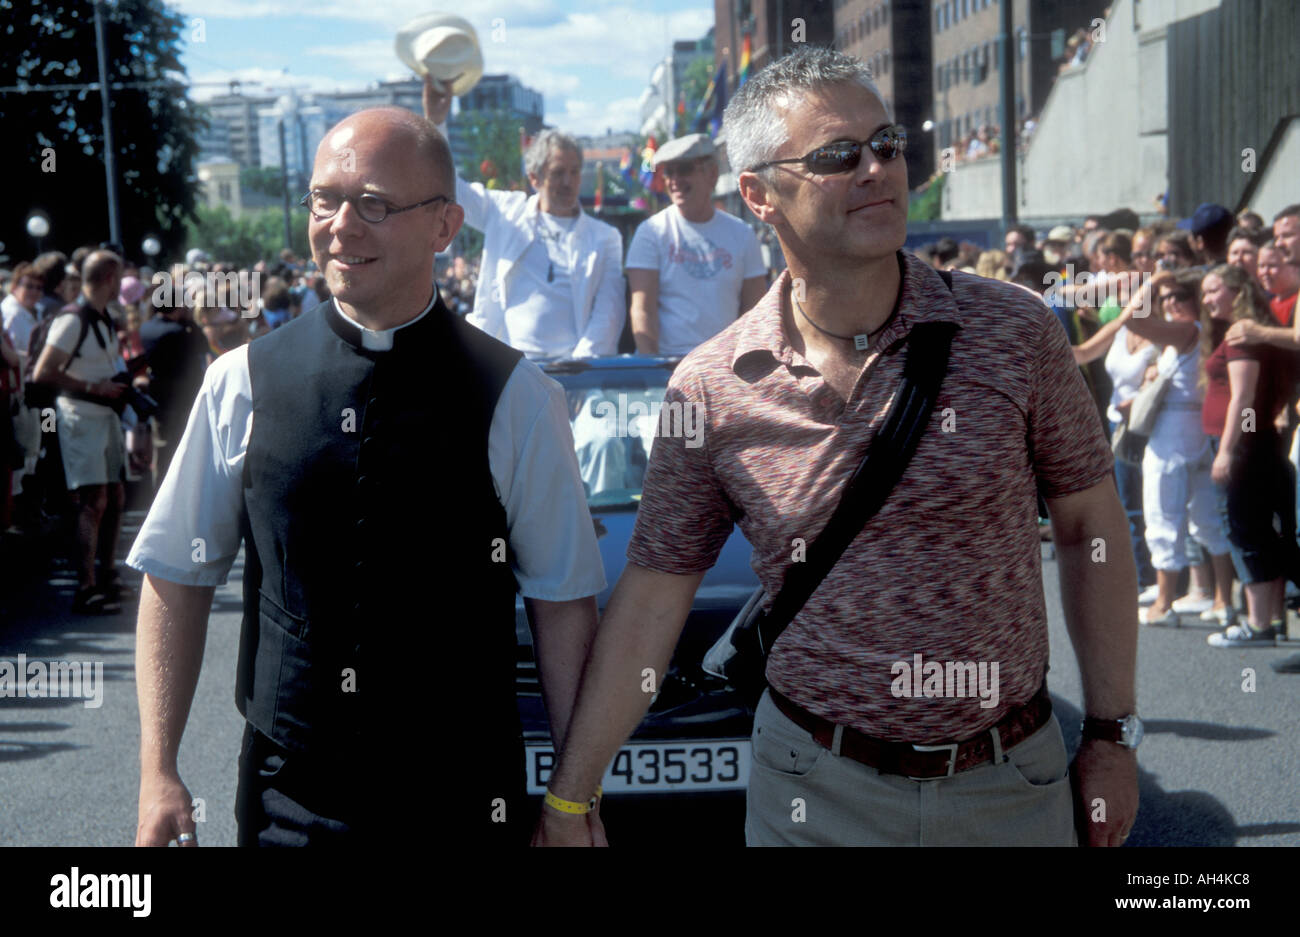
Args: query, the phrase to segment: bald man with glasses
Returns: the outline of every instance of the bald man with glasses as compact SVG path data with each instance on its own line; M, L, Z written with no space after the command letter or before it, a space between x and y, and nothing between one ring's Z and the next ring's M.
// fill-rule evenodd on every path
M433 260L462 226L450 152L434 126L408 111L384 108L359 112L328 131L318 150L308 195L308 239L333 298L209 367L184 436L127 562L146 573L137 631L137 675L142 733L137 845L198 844L189 793L177 772L177 755L198 675L212 598L244 546L244 610L235 700L245 720L236 808L240 845L410 846L424 804L439 810L439 843L522 844L530 828L515 690L515 594L522 591L534 632L542 688L557 750L561 749L579 675L596 624L595 594L604 587L602 567L578 472L563 391L519 353L451 315L433 284ZM602 837L594 815L586 823L591 840Z

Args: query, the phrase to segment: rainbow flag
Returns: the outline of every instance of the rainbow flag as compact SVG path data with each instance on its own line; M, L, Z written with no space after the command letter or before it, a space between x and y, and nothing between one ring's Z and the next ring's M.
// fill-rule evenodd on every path
M624 152L619 164L619 173L628 181L632 181L632 152L630 148L626 148Z
M738 88L744 84L747 79L750 66L752 43L750 34L746 33L743 38L741 55L739 65Z
M645 189L650 190L655 180L654 155L657 149L657 144L654 136L650 135L647 139L647 143L641 154L642 158L639 177L641 184Z
M603 206L604 168L603 162L598 162L596 169L594 200L594 211L599 214L602 210Z

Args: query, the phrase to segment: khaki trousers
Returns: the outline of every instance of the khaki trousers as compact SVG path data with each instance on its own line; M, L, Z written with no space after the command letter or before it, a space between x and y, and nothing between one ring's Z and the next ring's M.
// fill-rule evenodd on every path
M918 781L882 773L856 761L833 754L777 709L766 690L757 709L752 739L752 761L747 796L746 837L747 845L1046 845L1077 846L1067 756L1056 715L1038 731L1004 754L1001 764L990 763L943 779Z

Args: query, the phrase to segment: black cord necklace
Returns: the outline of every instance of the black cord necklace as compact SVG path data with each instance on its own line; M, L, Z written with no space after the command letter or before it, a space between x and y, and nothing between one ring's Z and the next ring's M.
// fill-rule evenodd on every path
M807 316L800 303L792 297L791 302L807 322L820 332L830 337L846 341L853 341L855 350L864 351L870 349L870 339L880 333L893 320L893 313L876 329L869 332L855 334L850 336L842 335L830 331L822 327Z

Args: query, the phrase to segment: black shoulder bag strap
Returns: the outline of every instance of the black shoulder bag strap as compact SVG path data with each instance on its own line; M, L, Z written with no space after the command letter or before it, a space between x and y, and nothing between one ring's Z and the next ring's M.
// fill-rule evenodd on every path
M883 424L871 442L863 459L846 485L834 513L819 536L808 549L806 562L793 564L769 612L757 622L757 640L763 656L769 654L774 643L817 588L867 522L882 506L904 473L926 429L948 367L951 342L959 326L950 322L932 322L915 324L910 332L902 382ZM951 277L944 270L941 274L951 290Z

